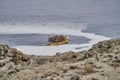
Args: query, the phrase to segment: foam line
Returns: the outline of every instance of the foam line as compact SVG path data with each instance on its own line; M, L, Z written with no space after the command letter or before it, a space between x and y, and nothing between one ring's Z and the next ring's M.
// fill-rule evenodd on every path
M78 52L84 50L88 50L93 44L103 40L111 39L109 38L107 38L103 36L97 35L90 33L81 33L83 37L84 36L90 39L91 39L89 43L81 44L70 44L66 45L54 46L18 46L14 47L17 48L17 49L24 52L25 53L35 55L54 55L58 52L62 52L71 51ZM80 46L80 50L79 48Z
M89 47L87 47L80 49L76 49L74 48L80 47L87 46L87 44L80 44L82 45L77 44L73 44L71 45L66 45L52 46L18 46L14 47L17 48L17 49L22 51L27 54L34 55L55 55L57 53L61 52L72 51L76 52L87 49Z
M89 49L92 45L93 44L103 40L111 39L109 38L104 36L93 34L95 33L86 33L82 32L82 29L84 29L88 26L84 24L80 24L79 26L81 27L76 26L78 27L74 28L75 27L74 25L70 26L71 24L60 25L56 24L51 25L51 24L44 25L32 26L26 25L28 26L24 25L26 26L22 25L4 25L0 24L0 26L4 26L5 27L1 27L0 32L0 34L29 34L33 33L38 34L59 34L68 35L79 36L83 36L89 39L90 39L89 43L81 44L75 44L69 45L71 44L66 45L54 46L50 47L52 46L25 46L27 45L23 46L25 45L21 46L14 46L14 47L23 52L28 54L41 55L53 55L57 52L62 52L69 51L71 50L76 52L77 51L86 50L84 49ZM80 49L75 49L80 47L84 47ZM88 47L85 47L86 46Z

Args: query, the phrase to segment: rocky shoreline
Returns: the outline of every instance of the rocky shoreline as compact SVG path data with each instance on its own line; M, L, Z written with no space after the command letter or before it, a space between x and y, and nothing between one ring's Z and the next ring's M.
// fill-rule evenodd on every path
M93 45L89 50L78 52L74 52L70 51L63 53L56 53L56 55L52 56L42 56L26 55L19 51L6 45L0 45L0 80L120 80L120 39L112 39L110 40L102 41Z

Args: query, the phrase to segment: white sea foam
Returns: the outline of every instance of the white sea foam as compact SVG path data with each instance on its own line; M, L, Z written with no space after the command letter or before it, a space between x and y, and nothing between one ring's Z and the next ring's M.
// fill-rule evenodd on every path
M91 39L89 43L81 44L70 44L66 45L52 46L17 46L14 48L18 48L17 49L22 51L27 54L38 55L54 55L58 52L62 52L71 51L78 52L84 50L88 50L93 44L103 40L111 39L109 38L107 38L103 36L97 35L90 33L82 33L83 35L81 36L85 35L85 37Z
M19 50L23 51L24 53L26 53L26 54L32 54L32 55L55 55L58 52L74 51L74 52L78 52L78 51L85 50L85 49L88 49L88 47L85 46L88 46L87 44L81 44L80 46L79 44L72 44L70 45L68 44L68 45L59 45L59 46L18 46L16 47ZM75 49L79 47L83 47L82 49ZM84 47L83 46L84 46Z
M74 51L76 52L79 51L89 49L92 45L93 44L103 40L111 39L110 38L99 35L95 35L94 33L85 33L81 31L86 28L87 28L87 24L76 24L78 25L70 24L54 24L50 23L50 24L35 25L29 26L31 25L6 25L0 24L0 26L4 26L5 27L1 27L0 32L0 34L29 34L33 33L38 34L60 34L67 35L82 36L87 38L90 39L89 43L81 44L70 44L66 45L54 46L29 46L25 45L21 46L14 46L14 47L23 52L28 54L39 55L52 55L56 54L56 52Z

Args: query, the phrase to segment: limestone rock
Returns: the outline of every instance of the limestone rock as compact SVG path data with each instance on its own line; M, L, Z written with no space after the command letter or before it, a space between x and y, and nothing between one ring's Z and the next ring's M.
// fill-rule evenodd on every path
M105 80L106 78L106 77L110 80L120 80L120 72L119 74L120 66L120 39L114 39L116 40L111 39L113 40L108 40L100 42L94 45L93 46L91 49L79 52L74 52L70 51L62 53L57 53L56 55L52 56L36 56L32 55L30 56L26 55L19 51L13 48L11 48L5 45L0 45L0 80Z

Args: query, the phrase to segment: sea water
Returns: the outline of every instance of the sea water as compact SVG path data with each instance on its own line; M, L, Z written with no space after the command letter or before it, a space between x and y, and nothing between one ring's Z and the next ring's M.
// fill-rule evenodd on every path
M27 54L38 55L53 55L58 52L73 51L77 52L78 51L89 49L92 45L100 41L105 40L112 38L119 38L120 36L120 7L120 0L0 0L0 43L3 44L7 44L18 49L19 50ZM44 46L47 41L48 37L53 36L55 35L64 35L68 36L69 42L68 44L56 46Z

